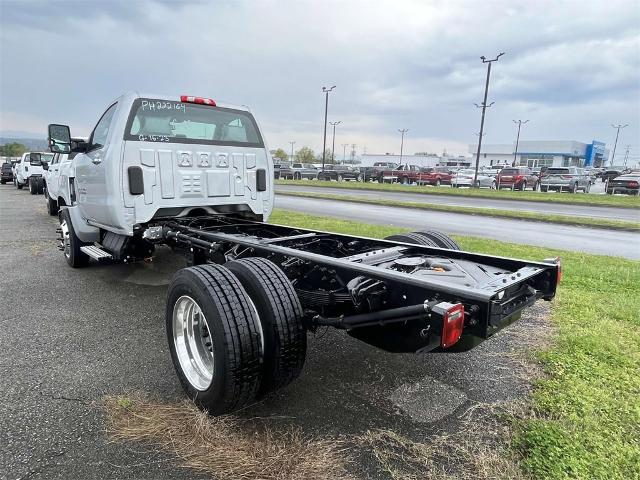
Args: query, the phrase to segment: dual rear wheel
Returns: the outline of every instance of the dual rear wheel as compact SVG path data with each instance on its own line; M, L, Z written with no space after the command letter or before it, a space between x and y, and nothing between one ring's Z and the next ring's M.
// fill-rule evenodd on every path
M237 410L274 391L287 385L300 375L306 356L306 332L302 323L302 307L292 284L283 272L271 261L261 258L246 258L221 265L207 264L182 269L175 275L168 292L166 312L166 329L172 360L181 383L189 396L201 407L214 416Z

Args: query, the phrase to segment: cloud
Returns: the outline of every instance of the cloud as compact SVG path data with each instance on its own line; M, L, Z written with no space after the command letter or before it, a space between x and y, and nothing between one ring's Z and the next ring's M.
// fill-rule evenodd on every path
M524 135L544 139L609 140L612 121L630 123L624 142L640 139L640 39L637 30L640 14L634 1L551 2L471 1L304 2L290 1L235 2L101 1L65 2L0 1L0 133L17 130L42 137L48 121L67 122L77 131L88 132L111 100L128 90L170 94L195 94L251 106L262 124L270 146L287 148L289 140L321 150L324 113L323 85L338 85L330 97L330 119L343 121L338 130L343 143L367 145L368 151L397 151L397 128L409 128L409 151L442 150L465 154L467 143L473 143L479 124L479 112L472 104L481 102L486 71L478 56L508 52L493 67L490 100L497 103L487 112L487 143L512 142L514 118L531 118Z

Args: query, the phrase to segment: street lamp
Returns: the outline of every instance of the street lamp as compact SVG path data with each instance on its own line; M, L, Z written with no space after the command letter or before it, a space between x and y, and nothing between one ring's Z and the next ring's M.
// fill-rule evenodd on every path
M293 141L288 142L291 144L291 162L295 161L294 160L294 144L297 142Z
M517 138L516 141L514 154L513 165L514 167L516 163L516 159L518 151L519 140L521 128L521 125L528 123L529 120L513 120L513 122L518 124Z
M336 121L338 122L329 122L330 125L332 125L333 129L332 152L332 162L335 163L335 156L334 152L335 148L335 138L336 126L343 122L339 121Z
M404 137L405 133L409 131L409 129L398 129L398 133L399 131L401 134L401 140L400 159L400 166L402 166L403 150Z
M350 144L342 144L343 148L343 163L346 159L346 147Z
M326 96L325 101L325 105L324 128L323 143L322 160L322 170L324 173L325 165L326 141L327 120L328 108L328 101L329 93L336 87L335 85L329 88L322 86L322 92L324 92Z
M615 161L615 155L617 144L618 139L620 131L620 129L624 128L628 126L628 124L622 125L623 124L613 125L614 124L610 125L617 130L614 146L613 153L611 159L611 164L613 165Z
M499 54L498 53L497 57L491 60L487 60L485 56L481 56L482 63L487 63L488 65L485 86L484 99L481 105L476 105L477 107L482 108L481 122L475 168L474 177L474 181L473 185L476 186L477 184L477 177L478 173L480 156L483 133L485 116L486 108L491 106L494 102L487 106L487 100L491 67L492 63L499 60L498 59L505 53L503 52Z

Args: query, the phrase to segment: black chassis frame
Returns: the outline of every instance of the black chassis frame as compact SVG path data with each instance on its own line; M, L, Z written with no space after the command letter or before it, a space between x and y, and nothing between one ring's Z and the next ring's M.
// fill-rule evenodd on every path
M231 259L256 256L270 259L279 265L292 282L305 309L305 325L312 331L324 325L347 330L350 335L386 350L400 352L443 350L440 346L443 319L440 308L433 308L442 302L463 304L465 312L463 338L448 351L468 350L519 318L523 309L539 299L551 300L555 294L560 266L556 259L534 262L385 240L373 239L272 224L229 216L211 216L158 219L144 230L143 237L148 241L167 244L187 254L193 264L212 262L221 263ZM473 262L483 269L499 269L503 273L492 271L496 278L481 285L459 285L390 268L390 263L399 258L416 256Z

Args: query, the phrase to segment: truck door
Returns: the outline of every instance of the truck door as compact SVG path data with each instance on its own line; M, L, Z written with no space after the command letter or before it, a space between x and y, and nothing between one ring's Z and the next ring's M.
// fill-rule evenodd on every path
M105 170L110 156L117 155L117 152L110 152L107 139L117 106L117 103L110 106L105 112L96 125L89 139L89 149L86 153L79 155L75 158L76 166L76 177L78 202L84 217L103 225L111 225L111 220L107 203L109 199L107 191Z

